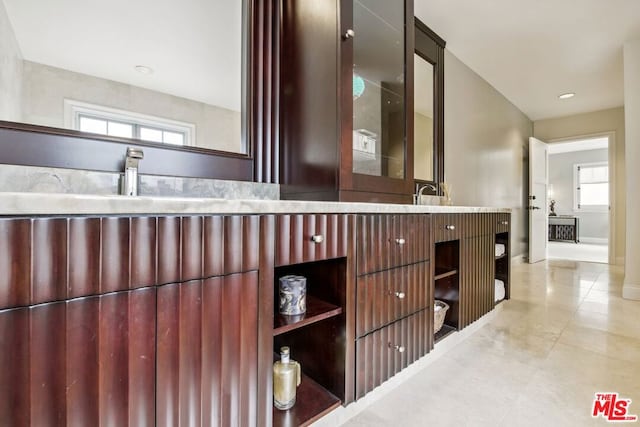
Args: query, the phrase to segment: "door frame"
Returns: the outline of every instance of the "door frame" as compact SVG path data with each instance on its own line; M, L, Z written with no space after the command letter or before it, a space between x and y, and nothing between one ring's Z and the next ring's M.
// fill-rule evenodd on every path
M593 133L574 136L551 139L547 141L550 144L562 142L572 142L607 137L608 139L608 154L609 176L609 204L610 206L608 219L609 223L608 256L608 263L611 265L624 265L624 257L619 257L616 251L616 223L615 219L617 214L616 203L617 203L616 190L616 172L618 168L616 158L616 131L608 131L606 132Z

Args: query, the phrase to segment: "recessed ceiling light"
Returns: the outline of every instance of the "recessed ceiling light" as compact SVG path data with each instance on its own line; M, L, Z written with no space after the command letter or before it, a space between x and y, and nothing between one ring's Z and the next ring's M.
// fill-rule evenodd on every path
M565 93L558 96L558 98L562 100L571 98L575 96L575 93Z
M136 71L142 74L149 75L153 73L153 69L147 66L142 65L138 65L134 67Z

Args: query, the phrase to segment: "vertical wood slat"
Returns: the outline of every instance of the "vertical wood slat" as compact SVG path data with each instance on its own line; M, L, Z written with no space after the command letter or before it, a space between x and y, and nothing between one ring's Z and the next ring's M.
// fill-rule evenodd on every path
M180 217L173 216L157 217L157 279L153 284L159 284L176 283L181 281L181 259L182 241L181 230L182 226Z
M427 353L427 337L429 333L427 316L433 311L427 310L422 310L414 314L391 324L361 338L356 341L357 368L356 377L356 399L360 398ZM403 346L405 351L400 352L392 347L396 345Z
M131 217L130 240L130 287L132 289L156 284L157 276L157 217Z
M131 219L124 217L105 217L101 219L101 261L100 282L101 292L112 292L125 290L129 288L130 278L130 233Z
M276 257L275 266L288 265L320 260L344 257L347 255L348 215L332 214L303 214L299 215L280 215L276 217ZM323 240L320 244L312 241L314 235L322 236Z
M413 264L359 277L357 281L356 324L356 336L360 337L373 330L428 307L428 290L431 286L428 281L429 263L425 262ZM404 293L404 298L399 298L394 294L398 292Z
M260 216L207 216L204 220L203 262L204 278L254 270L258 269L259 259L258 253L259 245L259 226Z
M69 227L68 260L68 297L73 298L82 296L99 294L101 290L100 280L101 238L101 222L100 218L70 218L68 223Z
M30 267L31 245L31 219L9 219L0 219L0 309L28 305L31 297L31 271Z
M357 215L357 274L359 275L378 271L398 266L429 260L431 244L430 216L423 214L415 215ZM399 244L397 239L404 239L404 244Z
M30 356L31 342L29 338L31 321L29 308L21 308L19 309L0 311L0 348L4 349L0 353L0 420L8 426L24 426L33 425L30 421Z
M31 303L36 304L65 299L67 295L68 274L67 269L67 238L68 220L64 218L38 218L33 220L33 239L31 269L32 273L31 294Z

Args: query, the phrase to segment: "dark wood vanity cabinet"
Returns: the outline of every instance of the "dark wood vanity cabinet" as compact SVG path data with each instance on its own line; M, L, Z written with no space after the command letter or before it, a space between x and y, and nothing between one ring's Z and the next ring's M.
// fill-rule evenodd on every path
M368 0L334 0L318 2L305 0L282 0L280 44L280 89L279 158L281 197L289 199L412 203L413 185L413 64L414 41L413 0L372 1Z
M261 221L267 221L259 216L143 216L139 217L0 218L0 348L0 420L8 425L259 425L258 406L267 400L259 395L259 310L260 292L259 253Z
M356 236L357 266L355 315L356 319L356 335L355 398L358 399L425 354L431 349L433 341L432 328L433 321L431 277L430 259L431 255L431 215L358 215Z

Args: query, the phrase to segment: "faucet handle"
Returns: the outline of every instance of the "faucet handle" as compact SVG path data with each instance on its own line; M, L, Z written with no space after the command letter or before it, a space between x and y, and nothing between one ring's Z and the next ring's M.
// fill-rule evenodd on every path
M139 159L143 159L144 157L143 149L131 147L128 147L126 153L126 157L131 158Z

